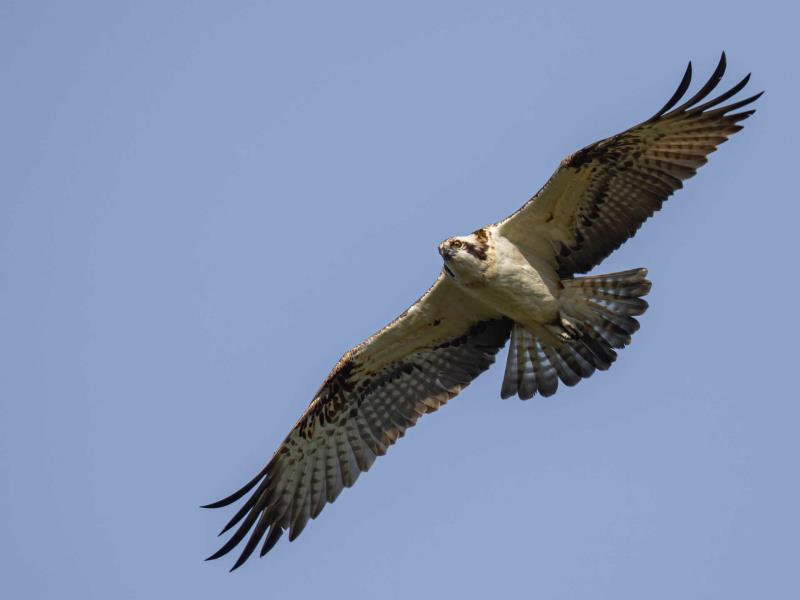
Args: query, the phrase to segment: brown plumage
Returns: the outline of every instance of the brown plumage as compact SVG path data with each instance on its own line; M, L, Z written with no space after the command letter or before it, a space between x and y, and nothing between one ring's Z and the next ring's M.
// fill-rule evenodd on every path
M222 557L244 541L244 547L232 569L239 567L260 546L261 556L270 550L287 530L290 541L365 470L425 414L438 409L490 366L510 335L512 340L501 395L524 398L555 393L560 381L570 386L611 365L639 326L637 318L648 306L641 297L651 289L644 268L593 277L573 278L595 266L630 237L707 159L755 111L742 109L761 95L722 105L746 85L749 75L731 89L711 100L706 100L725 74L725 54L708 82L688 100L677 106L691 83L691 63L675 94L655 116L624 132L588 146L566 158L542 189L509 218L462 238L450 239L438 247L446 265L431 289L397 319L342 357L266 466L239 491L207 507L225 507L251 494L222 531L235 530L230 538L210 559Z

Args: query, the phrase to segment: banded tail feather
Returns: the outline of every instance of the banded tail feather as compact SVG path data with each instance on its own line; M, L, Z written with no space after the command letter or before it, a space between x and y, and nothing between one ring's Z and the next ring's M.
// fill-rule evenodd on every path
M543 396L551 396L557 391L559 380L568 386L574 386L582 379L589 377L597 370L607 370L616 359L616 351L630 344L632 334L640 328L635 317L644 313L649 305L641 298L650 291L651 283L646 279L647 269L635 269L618 273L561 280L564 287L561 296L561 324L544 327L537 331L531 331L516 322L513 327L501 395L503 399L516 395L526 401L538 392Z

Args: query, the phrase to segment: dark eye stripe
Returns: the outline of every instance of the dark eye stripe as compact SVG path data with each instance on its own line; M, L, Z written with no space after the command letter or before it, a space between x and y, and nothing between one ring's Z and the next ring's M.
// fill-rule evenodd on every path
M464 244L465 248L469 253L475 257L480 260L485 260L487 257L486 250L468 242Z

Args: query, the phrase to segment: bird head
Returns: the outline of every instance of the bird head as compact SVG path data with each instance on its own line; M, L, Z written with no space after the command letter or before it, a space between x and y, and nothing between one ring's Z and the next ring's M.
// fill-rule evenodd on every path
M450 276L456 278L474 276L479 274L487 267L489 250L488 235L485 230L481 229L469 235L453 237L442 242L437 248L444 261L445 272Z

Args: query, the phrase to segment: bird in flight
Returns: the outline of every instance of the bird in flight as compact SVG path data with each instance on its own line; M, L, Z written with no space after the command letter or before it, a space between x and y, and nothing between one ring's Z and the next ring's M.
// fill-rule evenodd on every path
M438 245L444 268L430 289L398 318L342 356L266 466L242 488L207 508L225 507L251 493L221 533L237 528L228 541L208 559L216 559L230 552L250 534L232 570L244 563L261 542L261 557L273 548L285 531L291 541L331 502L424 415L438 409L489 367L502 347L510 340L500 396L526 398L554 395L560 383L571 387L599 370L607 370L640 326L636 318L649 307L643 297L651 288L644 268L580 278L631 237L706 160L708 155L742 127L740 123L756 111L745 108L762 94L728 102L747 85L749 75L724 93L709 99L726 71L725 53L710 78L691 98L678 105L690 86L692 68L690 63L675 93L653 117L623 132L589 145L564 159L546 184L512 216L467 235L452 237Z

